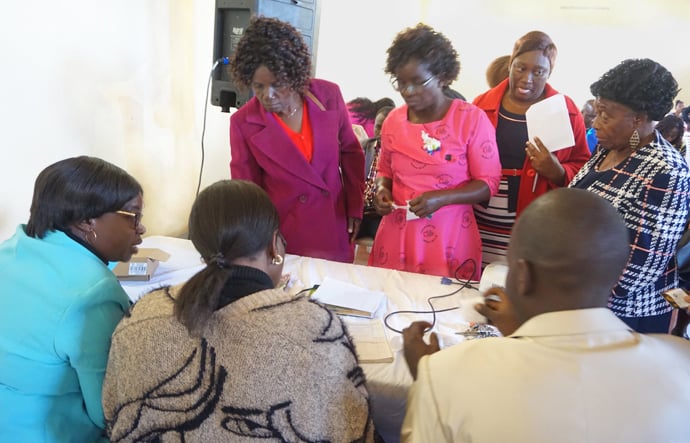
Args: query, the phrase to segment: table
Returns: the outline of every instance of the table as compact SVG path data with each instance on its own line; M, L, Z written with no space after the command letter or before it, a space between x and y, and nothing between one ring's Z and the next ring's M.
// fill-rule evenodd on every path
M429 310L428 297L447 294L460 287L456 285L443 285L438 277L337 262L313 258L288 255L285 260L284 273L290 273L290 283L287 290L295 294L301 290L322 282L325 276L344 281L372 290L382 291L386 294L385 305L378 311L380 316L399 310ZM394 361L390 363L361 365L366 375L374 422L378 431L387 443L398 443L401 425L404 417L407 393L412 381L402 354L402 339L400 335L388 329L386 334L394 354ZM172 255L168 261L160 263L151 281L145 282L121 282L130 299L135 301L144 294L160 287L182 283L204 267L199 255L189 240L159 236L152 236L144 239L142 247L162 249ZM470 326L466 320L470 314L459 309L438 314L435 329L443 348L464 340L456 332L465 330ZM460 306L463 300L476 297L479 291L472 288L466 288L454 295L433 301L436 310ZM390 317L389 324L394 328L400 330L416 320L431 320L431 314L401 314Z

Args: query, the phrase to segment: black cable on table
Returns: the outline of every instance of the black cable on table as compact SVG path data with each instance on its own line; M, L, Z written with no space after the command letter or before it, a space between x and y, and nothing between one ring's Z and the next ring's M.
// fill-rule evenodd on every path
M442 283L445 284L460 284L459 288L449 293L427 298L427 302L431 309L430 311L414 310L404 310L389 312L384 318L384 325L389 329L397 333L402 333L402 331L394 328L388 322L389 318L395 315L402 314L418 314L422 315L431 314L432 318L431 326L424 332L427 332L435 327L436 319L436 314L459 309L459 307L446 308L439 310L435 309L432 303L432 300L448 297L456 294L466 288L472 288L470 277L464 280L460 279L458 274L468 263L472 266L471 271L468 275L474 275L477 264L473 259L466 259L455 269L453 277L458 282Z

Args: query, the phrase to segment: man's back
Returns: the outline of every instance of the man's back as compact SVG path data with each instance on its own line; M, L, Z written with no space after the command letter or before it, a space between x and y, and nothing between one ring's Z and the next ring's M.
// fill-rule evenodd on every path
M418 377L408 400L408 411L403 428L403 441L430 442L556 442L687 442L686 418L690 405L690 343L675 337L658 335L641 335L631 331L606 308L551 312L528 319L510 338L493 338L464 343L426 357L419 362Z

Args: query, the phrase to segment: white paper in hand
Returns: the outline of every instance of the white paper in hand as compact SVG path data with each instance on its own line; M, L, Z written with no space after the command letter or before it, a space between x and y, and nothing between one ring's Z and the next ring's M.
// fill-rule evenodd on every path
M508 270L507 262L497 261L486 266L482 273L478 288L479 293L483 296L485 292L493 287L498 287L505 288Z
M532 105L526 112L526 118L528 134L528 139L534 143L534 138L538 136L550 152L573 146L575 142L565 98L562 94L557 94Z
M406 206L402 205L393 204L393 209L402 209L406 211L406 221L415 220L419 218L415 213L410 210L409 203L409 199Z
M460 298L460 308L466 321L470 323L478 323L482 324L487 322L486 318L475 310L474 306L477 304L484 304L486 301L484 297L486 291L494 287L505 287L508 268L507 263L503 262L493 262L486 266L482 274L479 285L477 294Z
M474 294L476 295L462 297L460 300L459 306L463 316L464 320L471 324L477 323L482 324L487 323L487 319L483 315L476 311L475 306L477 304L484 304L485 302L484 297L480 294Z

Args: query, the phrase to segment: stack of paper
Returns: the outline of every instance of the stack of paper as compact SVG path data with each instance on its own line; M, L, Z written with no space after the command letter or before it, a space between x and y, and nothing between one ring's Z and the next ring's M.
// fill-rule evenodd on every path
M373 291L348 283L325 277L324 281L312 295L312 298L326 305L338 314L356 316L360 317L373 318L386 294L380 291Z
M354 343L356 352L360 363L390 363L395 359L385 332L383 322L378 319L353 319L345 322Z

